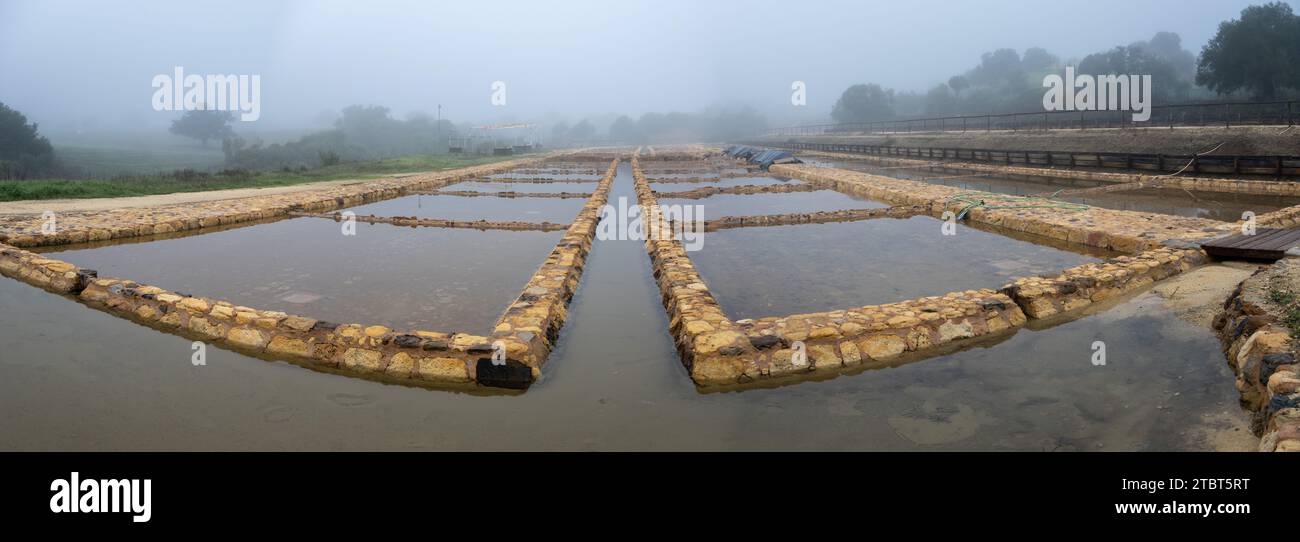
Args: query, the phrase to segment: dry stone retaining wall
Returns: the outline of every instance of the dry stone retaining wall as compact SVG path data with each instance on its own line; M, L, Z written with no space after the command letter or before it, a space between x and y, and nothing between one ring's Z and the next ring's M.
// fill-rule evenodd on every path
M1287 325L1287 311L1295 310L1294 299L1282 304L1274 297L1280 294L1295 297L1300 279L1300 260L1286 259L1258 272L1241 283L1225 303L1214 324L1224 347L1227 360L1235 375L1243 406L1255 413L1253 428L1261 438L1260 451L1300 451L1300 366L1297 362L1295 341Z
M42 234L45 221L41 216L0 216L0 243L18 247L50 246L170 233L285 216L292 212L320 212L403 196L410 190L434 189L474 178L510 170L516 167L542 162L544 158L529 158L441 172L402 176L301 192L145 208L121 209L112 211L59 213L55 218L56 233Z
M815 183L825 183L840 191L894 204L929 206L936 217L947 211L957 214L967 211L966 219L1062 241L1134 254L1160 247L1165 241L1206 239L1232 231L1236 226L1214 220L1079 206L1068 206L1054 201L968 190L845 170L791 164L771 166L771 172ZM981 202L979 206L970 206L972 201Z
M1036 167L1014 166L889 157L816 151L800 151L801 155L847 160L862 161L885 166L922 167L933 167L1007 175L1065 178L1109 182L1120 184L1144 183L1160 179L1163 186L1173 186L1193 190L1253 194L1300 196L1300 183L1295 182L1180 176L1157 175Z

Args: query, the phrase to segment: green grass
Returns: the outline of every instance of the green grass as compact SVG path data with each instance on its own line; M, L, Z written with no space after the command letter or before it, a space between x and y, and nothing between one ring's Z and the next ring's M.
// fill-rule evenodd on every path
M166 174L125 176L107 180L73 180L59 179L12 181L0 181L0 201L118 197L151 195L228 189L284 186L325 181L353 179L370 179L386 175L452 169L509 160L521 156L431 155L420 155L379 160L351 162L308 170L257 172L240 171L211 173L193 172L175 172Z
M219 141L214 148L188 147L179 146L126 149L98 146L58 145L55 150L59 162L86 177L107 178L116 176L156 174L181 169L207 170L220 168L225 161Z

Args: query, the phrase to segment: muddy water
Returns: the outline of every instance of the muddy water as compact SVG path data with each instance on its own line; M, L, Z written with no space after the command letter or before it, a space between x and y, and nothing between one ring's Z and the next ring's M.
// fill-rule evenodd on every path
M191 366L190 340L163 334L8 279L0 279L0 306L23 309L0 311L5 347L0 353L0 448L52 450L188 449L259 450L1162 450L1207 449L1210 435L1230 431L1241 421L1230 376L1211 334L1165 315L1154 297L1142 297L1102 314L1042 331L1024 331L998 344L897 367L769 389L701 394L691 384L676 357L642 243L634 241L597 241L562 335L541 382L520 396L478 396L395 386L322 373L209 348L206 366ZM1091 365L1092 341L1105 340L1110 358L1104 367ZM624 166L614 196L632 197L630 176Z
M1179 188L1151 188L1083 196L1061 196L1060 199L1109 209L1137 211L1229 221L1239 221L1243 212L1250 211L1260 214L1300 204L1300 197L1286 196L1241 194L1184 190ZM884 167L848 160L808 160L814 165L847 169L897 178L916 180L964 189L1025 196L1050 194L1062 190L1108 186L1114 183L1040 176L993 175L976 172L941 168L908 168Z
M907 219L878 219L852 222L722 230L706 234L702 249L689 255L727 314L736 319L807 313L891 302L970 289L999 287L1019 277L1048 273L1098 260L1095 256L1056 249L962 226L951 237L941 234L941 221L924 216Z
M123 244L52 253L52 257L97 270L101 276L126 278L166 289L224 300L265 310L275 310L343 323L381 324L399 329L486 332L558 242L562 232L482 231L463 229L413 228L357 223L355 236L343 236L341 225L326 219L302 218L150 243Z
M564 224L570 223L586 203L586 199L530 198L500 198L433 195L413 195L380 202L351 207L346 209L360 215L374 215L387 217L410 216L455 220L471 220L549 222ZM591 183L587 190L593 190L596 185Z

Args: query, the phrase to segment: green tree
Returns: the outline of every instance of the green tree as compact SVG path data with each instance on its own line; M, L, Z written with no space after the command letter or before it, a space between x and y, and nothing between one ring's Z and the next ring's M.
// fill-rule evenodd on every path
M585 119L572 126L569 132L569 137L574 141L584 142L589 140L595 135L595 129L591 123Z
M950 116L956 113L958 106L956 95L949 86L942 83L932 88L926 95L925 100L925 114L929 116Z
M200 140L205 147L210 139L223 139L234 136L234 132L230 125L234 120L234 114L228 111L216 110L190 110L185 112L181 118L173 121L169 131L173 134Z
M557 143L563 141L567 138L570 125L564 121L560 121L552 126L551 135L553 141Z
M641 139L635 121L626 116L619 116L611 126L609 131L611 140L615 142L626 143L636 143Z
M961 92L971 87L969 80L964 76L960 75L956 75L949 78L947 85L959 99L960 98Z
M1078 64L1078 73L1097 76L1102 75L1152 75L1152 83L1153 99L1160 103L1181 101L1187 99L1191 84L1180 77L1174 64L1164 58L1156 56L1147 49L1138 45L1117 47L1109 51L1088 55Z
M850 87L844 91L833 107L832 112L832 118L838 122L861 122L892 119L894 115L894 94L893 90L887 90L876 84L858 84Z
M1245 7L1239 19L1221 22L1217 33L1202 50L1195 81L1221 94L1245 90L1258 100L1275 99L1282 90L1300 88L1300 20L1289 5L1281 2Z
M48 139L40 135L37 123L28 123L26 116L0 102L0 178L9 179L25 179L45 173L54 167L54 151Z

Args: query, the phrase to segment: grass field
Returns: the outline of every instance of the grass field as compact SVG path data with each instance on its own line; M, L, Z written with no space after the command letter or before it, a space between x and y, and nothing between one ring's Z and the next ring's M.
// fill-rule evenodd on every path
M374 178L386 175L452 169L490 163L517 158L522 155L507 156L444 155L419 155L379 160L352 162L302 171L215 173L195 172L146 175L135 175L107 180L73 180L59 179L12 181L0 181L0 201L7 201L135 196L242 188L282 186L333 180Z

